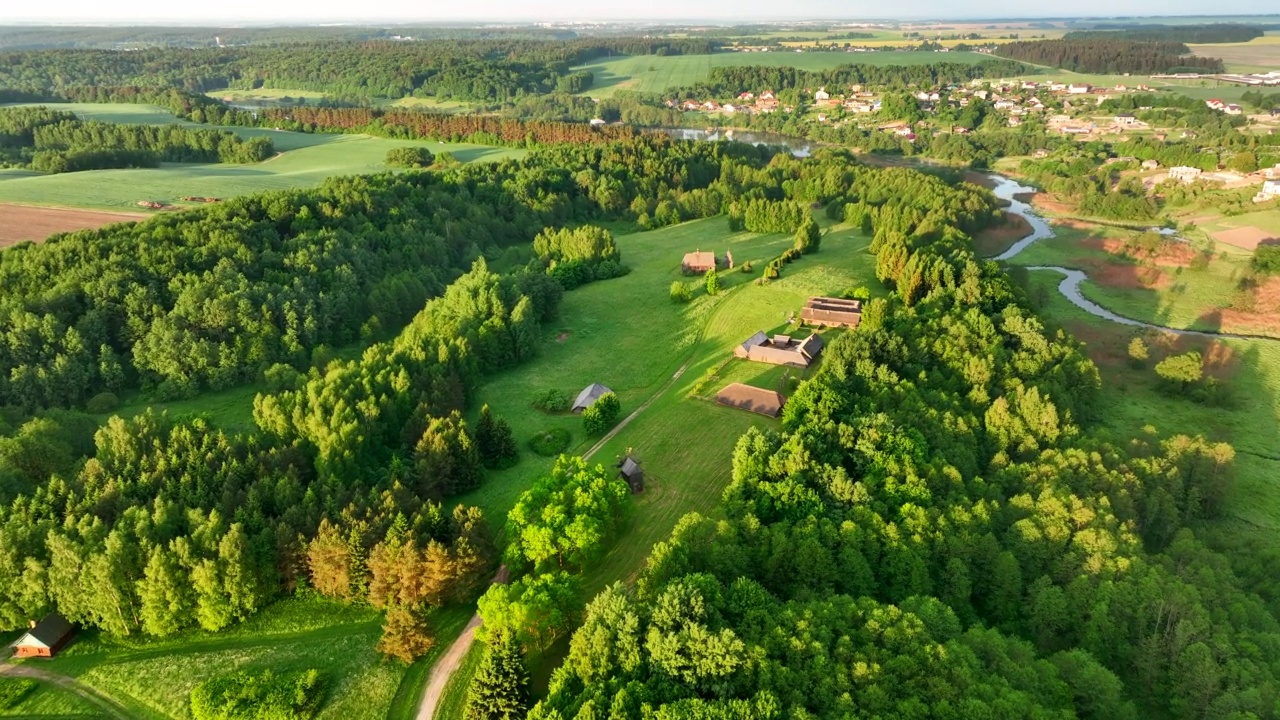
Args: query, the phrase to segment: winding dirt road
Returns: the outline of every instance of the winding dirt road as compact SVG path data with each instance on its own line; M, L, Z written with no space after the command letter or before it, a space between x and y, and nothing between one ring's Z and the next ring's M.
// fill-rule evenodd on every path
M56 685L76 695L97 707L108 716L120 720L130 720L130 716L125 708L116 701L81 683L74 678L33 666L30 662L20 664L8 663L0 664L0 674L15 677L27 678Z

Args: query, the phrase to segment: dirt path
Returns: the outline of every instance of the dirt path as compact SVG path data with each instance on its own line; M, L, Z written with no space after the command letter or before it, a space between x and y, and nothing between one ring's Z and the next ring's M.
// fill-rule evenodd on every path
M447 650L434 664L429 673L422 700L415 716L416 720L432 720L437 706L450 679L471 647L475 639L475 632L482 622L477 612L470 620L461 633ZM506 584L509 580L509 572L505 565L500 567L490 584Z
M83 684L74 678L35 667L28 663L21 664L5 663L0 666L0 674L16 677L28 678L56 685L76 695L99 708L110 717L122 720L129 720L130 716L125 708L114 700Z
M636 409L626 417L607 433L582 456L584 460L588 460L637 416L648 407L660 396L666 392L682 375L689 366L689 360L681 366L663 386Z

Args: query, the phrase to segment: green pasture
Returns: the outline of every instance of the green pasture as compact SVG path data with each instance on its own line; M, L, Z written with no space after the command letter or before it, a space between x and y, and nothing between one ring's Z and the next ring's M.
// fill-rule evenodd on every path
M110 638L91 631L84 632L56 658L41 666L69 676L120 703L137 720L190 719L189 696L191 689L207 678L242 669L270 668L278 673L317 668L326 682L326 699L317 718L337 720L383 720L398 701L398 692L410 669L400 662L383 659L373 648L380 634L381 614L369 608L348 606L317 598L289 598L276 603L242 624L219 633L190 632L168 639ZM435 612L429 620L432 628L441 638L456 636L471 614L470 608L460 607ZM448 644L444 640L412 667L427 667ZM418 693L410 690L411 697L410 709L416 706Z
M1149 425L1162 436L1178 433L1195 434L1230 443L1236 450L1236 487L1224 514L1204 528L1213 542L1239 546L1248 543L1275 546L1280 525L1280 459L1275 440L1280 434L1280 342L1269 340L1232 340L1212 341L1201 338L1180 338L1158 333L1148 335L1152 351L1146 367L1137 370L1127 363L1125 348L1136 330L1094 317L1075 307L1056 291L1061 275L1050 271L1032 271L1030 280L1035 294L1047 300L1039 312L1048 322L1064 326L1083 342L1098 362L1104 390L1100 395L1099 423L1113 432L1117 441L1144 435ZM1222 378L1230 394L1225 405L1206 406L1162 391L1151 367L1170 352L1183 352L1194 349L1203 352L1211 372ZM1105 304L1119 314L1133 311L1125 304Z
M27 720L94 720L107 717L99 707L70 691L44 681L36 681L35 686L20 697L16 703L0 709L0 718L23 718ZM31 682L28 678L0 675L0 685Z
M462 162L499 160L524 155L524 150L468 144L390 139L365 135L313 134L264 129L226 127L244 137L263 135L270 137L281 154L257 164L167 164L157 169L116 169L47 175L21 170L0 170L0 202L137 211L138 201L149 200L181 205L182 196L228 197L258 192L317 186L329 177L386 171L384 159L388 149L404 146L423 146L435 153L448 152ZM174 116L154 106L118 105L54 104L49 107L65 107L87 118L122 123L176 122Z
M610 97L621 89L648 92L661 92L671 87L692 85L708 78L713 67L753 66L794 67L805 70L825 70L844 64L907 65L938 63L943 61L977 63L988 57L977 53L961 52L941 53L909 51L875 52L871 53L770 51L766 52L725 52L703 55L659 56L622 56L600 60L574 69L591 71L594 76L593 86L582 94L594 97Z

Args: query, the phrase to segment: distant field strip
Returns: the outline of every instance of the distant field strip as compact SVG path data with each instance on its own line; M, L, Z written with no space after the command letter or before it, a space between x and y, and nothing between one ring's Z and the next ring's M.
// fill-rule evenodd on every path
M1267 35L1246 43L1216 44L1203 44L1189 45L1194 55L1221 58L1230 69L1239 71L1280 70L1280 35Z
M635 90L645 92L660 92L671 87L690 85L707 79L713 67L749 66L760 65L777 67L790 66L808 70L823 70L846 64L911 65L945 62L979 63L988 57L977 53L963 52L944 53L905 51L862 53L836 52L798 52L774 51L765 53L724 52L707 55L663 56L623 56L602 60L576 68L592 71L595 78L592 88L582 94L594 97L610 97L619 90Z
M227 128L244 137L267 135L282 154L262 163L241 165L229 164L166 164L160 168L103 170L46 175L20 170L0 170L0 202L38 205L138 211L137 202L147 200L179 205L183 196L228 197L264 191L317 186L329 177L387 171L384 161L388 149L403 146L423 146L438 154L446 151L462 162L498 160L524 155L524 150L477 145L389 139L364 135L309 134L253 128ZM142 105L120 105L52 104L48 106L74 111L84 117L108 122L154 124L178 122L162 108Z

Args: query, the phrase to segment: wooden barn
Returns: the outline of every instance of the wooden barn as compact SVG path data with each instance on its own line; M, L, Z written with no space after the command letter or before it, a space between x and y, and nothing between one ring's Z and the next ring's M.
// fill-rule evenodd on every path
M638 463L630 456L625 456L618 466L619 470L619 477L627 482L633 494L644 491L644 474L642 469Z
M739 383L732 383L721 390L716 396L716 403L772 417L776 417L780 414L785 403L783 396L776 392Z
M598 398L607 393L613 392L607 387L598 383L593 383L581 391L577 397L572 407L572 412L576 413L580 413L595 402Z
M682 261L682 271L687 274L703 274L718 267L715 253L707 251L695 251L685 255Z
M47 616L39 622L33 622L30 630L12 644L15 656L20 658L35 657L53 657L72 637L72 627L66 619L56 613Z
M805 324L826 327L844 327L853 328L858 326L861 318L862 302L858 300L826 297L811 297L801 312L801 319Z
M799 342L787 335L776 335L770 339L763 331L759 331L734 349L734 356L750 361L804 368L809 367L817 358L823 349L824 345L822 338L815 333Z

